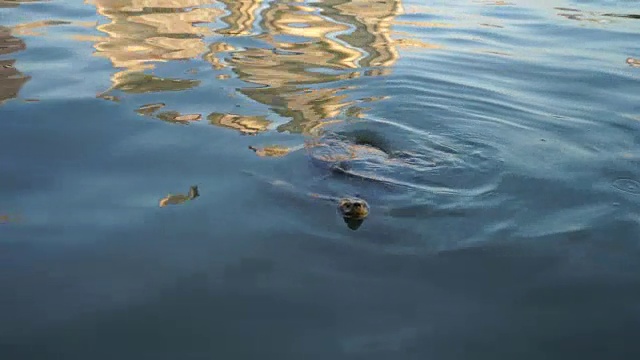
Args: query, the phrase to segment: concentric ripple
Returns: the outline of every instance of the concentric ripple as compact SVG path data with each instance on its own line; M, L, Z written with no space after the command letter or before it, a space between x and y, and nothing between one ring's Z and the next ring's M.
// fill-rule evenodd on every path
M640 182L633 179L627 178L619 178L612 182L613 187L621 191L632 194L636 195L640 195Z
M311 141L306 145L313 163L331 169L336 173L376 183L385 184L420 192L467 196L478 195L492 190L499 183L501 162L496 149L472 139L468 139L460 134L434 135L387 120L368 119L365 131L354 126L346 126L337 133L333 133Z

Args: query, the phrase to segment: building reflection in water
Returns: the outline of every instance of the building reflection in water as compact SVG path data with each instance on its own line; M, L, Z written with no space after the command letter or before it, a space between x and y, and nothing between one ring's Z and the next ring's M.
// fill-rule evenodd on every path
M20 90L30 77L23 74L17 69L15 67L15 59L6 59L6 55L21 51L27 48L24 41L13 36L10 29L6 27L0 26L0 106L6 101L17 97Z
M402 9L400 0L330 0L309 4L294 0L271 1L253 0L87 0L96 6L98 12L110 22L97 27L105 37L84 38L94 42L97 56L108 58L119 71L113 75L111 87L100 96L108 98L112 89L128 93L136 93L186 90L200 86L200 81L186 78L163 78L149 74L157 64L174 60L203 59L212 65L212 77L225 78L218 70L229 70L249 85L236 90L250 99L267 106L287 122L276 127L278 131L309 134L343 113L353 116L360 115L357 105L347 99L348 90L353 88L342 81L366 75L377 76L386 74L398 58L396 46L390 35L390 25ZM213 113L207 117L211 124L235 129L245 134L255 134L271 128L271 121L262 116L246 116L237 108L237 114Z
M257 11L264 0L219 0L219 2L224 4L229 13L220 20L227 25L227 27L218 31L219 34L236 36L241 35L248 35L252 33Z
M115 68L123 69L113 75L111 90L115 89L130 93L137 93L186 90L197 86L201 83L196 80L158 77L143 72L154 68L155 64L175 60L194 59L206 51L207 47L202 38L212 33L208 27L195 25L214 21L224 13L221 9L200 6L214 4L216 0L87 0L96 6L97 12L107 18L111 22L97 27L106 37L83 38L93 41L97 56L108 58Z
M273 2L261 12L259 24L255 24L255 11L260 1L227 1L227 9L232 13L226 17L228 28L219 32L227 35L248 34L256 30L251 26L259 26L262 32L256 36L268 46L260 48L248 48L235 52L232 46L217 43L205 57L217 70L225 66L216 55L216 51L230 53L226 64L244 81L263 86L240 89L241 93L258 102L267 105L276 113L291 120L278 127L278 131L310 134L354 104L343 94L349 87L331 85L338 81L361 76L364 68L372 67L365 75L381 75L398 60L398 53L390 36L390 25L394 18L401 10L400 0L369 1L365 0L336 0L317 3L312 7L293 0ZM243 19L236 23L235 19Z
M0 0L0 9L3 8L10 8L19 6L21 3L25 3L38 1L40 0Z

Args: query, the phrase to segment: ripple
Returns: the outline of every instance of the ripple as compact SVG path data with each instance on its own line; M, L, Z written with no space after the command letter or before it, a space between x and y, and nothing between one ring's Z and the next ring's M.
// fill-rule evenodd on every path
M632 194L636 195L640 195L640 182L629 178L617 178L612 184L615 188L621 191Z
M433 194L444 194L465 197L480 195L495 188L501 179L501 162L497 148L459 133L436 135L386 119L369 117L366 124L337 126L336 133L324 135L320 146L313 146L312 158L329 164L335 174L365 181L414 193Z

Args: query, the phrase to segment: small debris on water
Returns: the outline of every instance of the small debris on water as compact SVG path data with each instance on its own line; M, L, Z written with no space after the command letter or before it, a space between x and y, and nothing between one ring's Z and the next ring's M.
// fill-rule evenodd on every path
M640 59L632 58L630 57L626 59L626 63L633 67L640 67Z
M615 188L619 190L627 193L636 195L640 195L640 182L633 179L627 178L617 178L612 184Z

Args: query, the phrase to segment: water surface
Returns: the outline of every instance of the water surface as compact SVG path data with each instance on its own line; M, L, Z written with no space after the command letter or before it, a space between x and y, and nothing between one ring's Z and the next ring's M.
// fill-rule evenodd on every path
M545 1L255 0L0 0L0 288L0 358L5 359L302 359L635 359L640 353L636 338L640 330L640 85L640 10L636 1ZM300 147L329 131L353 140L364 137L404 162L357 163L360 177L331 172ZM357 230L349 229L331 204L306 193L334 196L359 194L370 202L371 214ZM184 194L195 184L201 196L165 207L167 194Z

